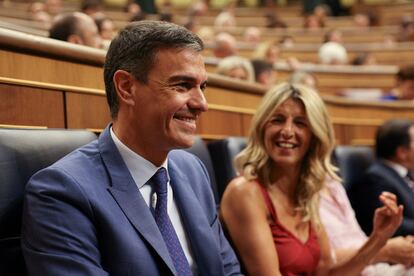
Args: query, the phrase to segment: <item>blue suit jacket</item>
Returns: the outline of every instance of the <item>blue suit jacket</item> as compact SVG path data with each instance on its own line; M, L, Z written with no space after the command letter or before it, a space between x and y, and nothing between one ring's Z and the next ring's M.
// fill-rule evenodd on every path
M410 189L405 181L397 172L382 161L378 160L369 167L364 178L360 185L357 185L351 193L352 201L358 221L363 229L367 234L372 233L374 210L382 205L378 197L384 191L393 192L397 197L398 203L404 205L403 218L402 224L397 230L395 235L414 235L414 192Z
M177 275L165 244L149 208L146 204L113 142L108 127L97 140L73 152L56 163L34 175L27 185L24 206L22 236L22 247L28 271L33 275ZM196 157L183 151L177 150L169 153L168 168L175 197L200 275L235 275L240 274L239 264L223 233L216 211L216 207L211 190L207 171Z

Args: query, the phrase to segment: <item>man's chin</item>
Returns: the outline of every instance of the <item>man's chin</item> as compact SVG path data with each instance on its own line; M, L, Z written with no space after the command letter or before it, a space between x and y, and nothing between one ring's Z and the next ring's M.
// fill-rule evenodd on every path
M187 134L183 136L182 137L181 135L179 139L177 139L175 145L177 146L174 148L178 149L182 149L189 148L194 144L194 142L196 135L194 134Z

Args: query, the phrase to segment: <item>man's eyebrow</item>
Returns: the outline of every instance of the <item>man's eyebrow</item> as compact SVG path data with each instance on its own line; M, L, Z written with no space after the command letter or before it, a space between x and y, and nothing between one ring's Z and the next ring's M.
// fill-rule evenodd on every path
M196 78L194 77L189 76L185 75L176 75L178 76L173 76L168 79L169 82L176 82L183 81L192 82L196 82Z
M173 76L168 79L169 84L170 83L179 82L186 82L197 83L197 78L195 77L190 76L186 75L176 75L178 76ZM206 85L207 83L207 79L200 84L202 85Z

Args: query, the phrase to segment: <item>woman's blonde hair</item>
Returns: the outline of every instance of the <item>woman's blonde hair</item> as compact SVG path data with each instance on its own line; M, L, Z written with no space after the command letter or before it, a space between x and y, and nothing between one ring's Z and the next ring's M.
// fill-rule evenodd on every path
M337 168L333 166L330 160L332 151L334 146L334 135L332 125L324 103L316 91L306 86L299 84L292 84L284 82L270 89L264 97L253 118L248 141L246 148L236 156L235 161L236 170L248 180L258 180L261 184L266 186L270 184L270 172L272 168L273 162L266 151L264 138L265 126L279 106L288 99L295 99L303 104L309 123L312 134L311 142L308 151L304 157L301 166L301 172L295 194L298 206L297 210L302 213L304 221L311 221L318 225L320 224L318 213L318 194L323 187L326 177L329 176L335 179L339 179L336 174Z

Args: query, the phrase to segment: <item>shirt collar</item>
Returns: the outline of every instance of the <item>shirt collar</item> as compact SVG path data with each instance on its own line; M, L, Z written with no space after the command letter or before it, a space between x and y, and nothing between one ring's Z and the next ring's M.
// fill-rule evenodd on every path
M384 162L398 173L402 178L406 177L408 173L408 169L401 165L395 162L393 162L389 160L384 160Z
M169 180L168 169L168 157L160 167L157 167L149 161L144 158L129 148L123 143L119 139L113 131L112 126L110 129L111 138L113 139L114 143L117 148L129 171L131 175L139 189L150 180L151 177L156 173L159 168L164 167L167 171L168 178Z

